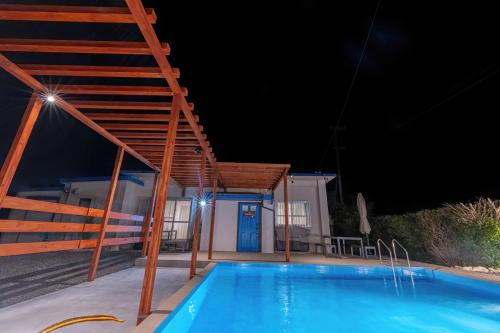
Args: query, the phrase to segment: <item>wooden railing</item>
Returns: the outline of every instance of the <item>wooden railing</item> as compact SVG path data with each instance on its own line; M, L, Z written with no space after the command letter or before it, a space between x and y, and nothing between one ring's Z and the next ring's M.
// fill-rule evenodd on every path
M95 233L100 231L101 225L95 224L72 222L47 222L27 220L0 220L0 232L56 232ZM7 196L2 204L2 208L43 212L67 215L75 215L96 218L102 217L105 212L101 209L89 208L51 202ZM95 248L97 243L97 239L80 239L74 240L17 243L8 243L0 244L0 256L6 256L77 249ZM106 228L106 233L110 232L115 233L144 233L147 226L108 225ZM145 237L116 237L114 238L105 238L103 246L109 246L136 243L142 243ZM111 212L111 218L116 219L143 222L144 216L115 212Z

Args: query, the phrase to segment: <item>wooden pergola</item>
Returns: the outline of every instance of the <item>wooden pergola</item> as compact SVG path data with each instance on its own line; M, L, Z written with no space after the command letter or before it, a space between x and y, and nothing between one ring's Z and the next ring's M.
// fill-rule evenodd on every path
M288 225L289 221L288 212L288 183L287 178L290 164L248 163L217 162L217 170L219 178L228 188L237 189L261 189L275 191L280 182L283 180L285 220L285 239L289 240L289 234ZM213 259L213 236L215 225L217 188L217 183L214 181L212 192L212 204L208 256L209 261ZM285 261L290 262L290 245L288 241L285 242ZM196 263L191 261L191 277L194 276Z
M136 26L143 41L20 38L15 36L0 39L0 67L30 88L33 92L0 173L0 208L16 209L100 218L101 224L4 220L0 220L0 232L89 232L98 233L97 239L0 244L0 256L89 248L94 250L88 276L89 281L95 279L103 246L137 243L143 243L142 255L148 255L139 310L139 322L151 312L151 303L163 225L163 220L168 192L169 179L173 177L182 187L199 186L200 198L204 193L204 188L211 187L215 194L218 187L248 187L273 189L287 174L290 165L270 165L227 163L218 163L197 116L193 112L195 106L187 101L188 90L179 84L180 71L170 65L167 57L170 53L169 44L160 42L153 28L157 18L153 9L144 8L140 0L124 0L124 7L40 5L0 5L0 21L73 23L90 27L95 23L116 26ZM117 153L104 208L98 209L13 197L7 194L33 128L44 105L49 103L64 111L117 146ZM111 209L125 152L134 157L156 172L149 208L145 216L115 212ZM147 58L152 62L153 66L144 66L142 62L127 61L127 66L110 65L108 60L96 64L101 57L118 55ZM196 210L192 252L191 275L194 275L199 241L201 208ZM65 55L94 56L91 64L83 65L77 61L65 62ZM141 222L142 226L109 225L109 219L120 219ZM108 232L142 234L134 237L105 237ZM29 54L29 59L42 59L31 63L15 60L18 54ZM70 83L52 85L43 83L53 81L70 78ZM48 61L46 54L58 54ZM211 230L210 255L214 236ZM288 241L285 260L289 260ZM109 84L113 80L119 80L119 84Z

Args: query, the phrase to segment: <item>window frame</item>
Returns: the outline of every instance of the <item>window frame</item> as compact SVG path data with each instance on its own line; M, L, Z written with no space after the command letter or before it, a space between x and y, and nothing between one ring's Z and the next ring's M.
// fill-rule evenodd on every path
M310 205L311 207L310 201L306 200L294 200L288 201L289 219L289 226L297 226L307 228L312 228L311 210ZM284 201L276 201L275 218L276 226L283 226L284 224ZM305 204L305 215L293 215L292 212L294 211L293 206L298 203ZM293 221L298 218L304 218L304 216L306 220L306 224L298 224ZM283 205L282 212L283 210L283 214L279 215L280 209L279 205ZM280 220L283 221L281 224Z

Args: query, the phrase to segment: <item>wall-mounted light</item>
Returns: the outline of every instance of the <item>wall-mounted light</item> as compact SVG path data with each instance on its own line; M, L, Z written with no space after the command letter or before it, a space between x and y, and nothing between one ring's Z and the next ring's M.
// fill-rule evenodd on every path
M202 208L206 206L207 203L206 200L201 200L200 203L200 205Z

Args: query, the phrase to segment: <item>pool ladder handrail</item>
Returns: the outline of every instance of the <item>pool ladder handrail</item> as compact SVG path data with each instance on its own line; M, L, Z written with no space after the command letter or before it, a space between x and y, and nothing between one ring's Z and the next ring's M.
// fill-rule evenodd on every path
M413 282L413 270L412 272L409 256L409 254L405 247L398 241L396 239L392 239L391 244L393 249L394 255L394 259L397 264L398 257L397 259L396 245L397 245L404 251L406 255L407 263L410 273L410 277L412 280Z
M397 283L395 271L393 258L391 249L390 248L381 238L377 239L377 244L379 255L379 259L382 264L382 259L381 246L380 247L381 243L388 251L394 278L394 282L397 288Z

